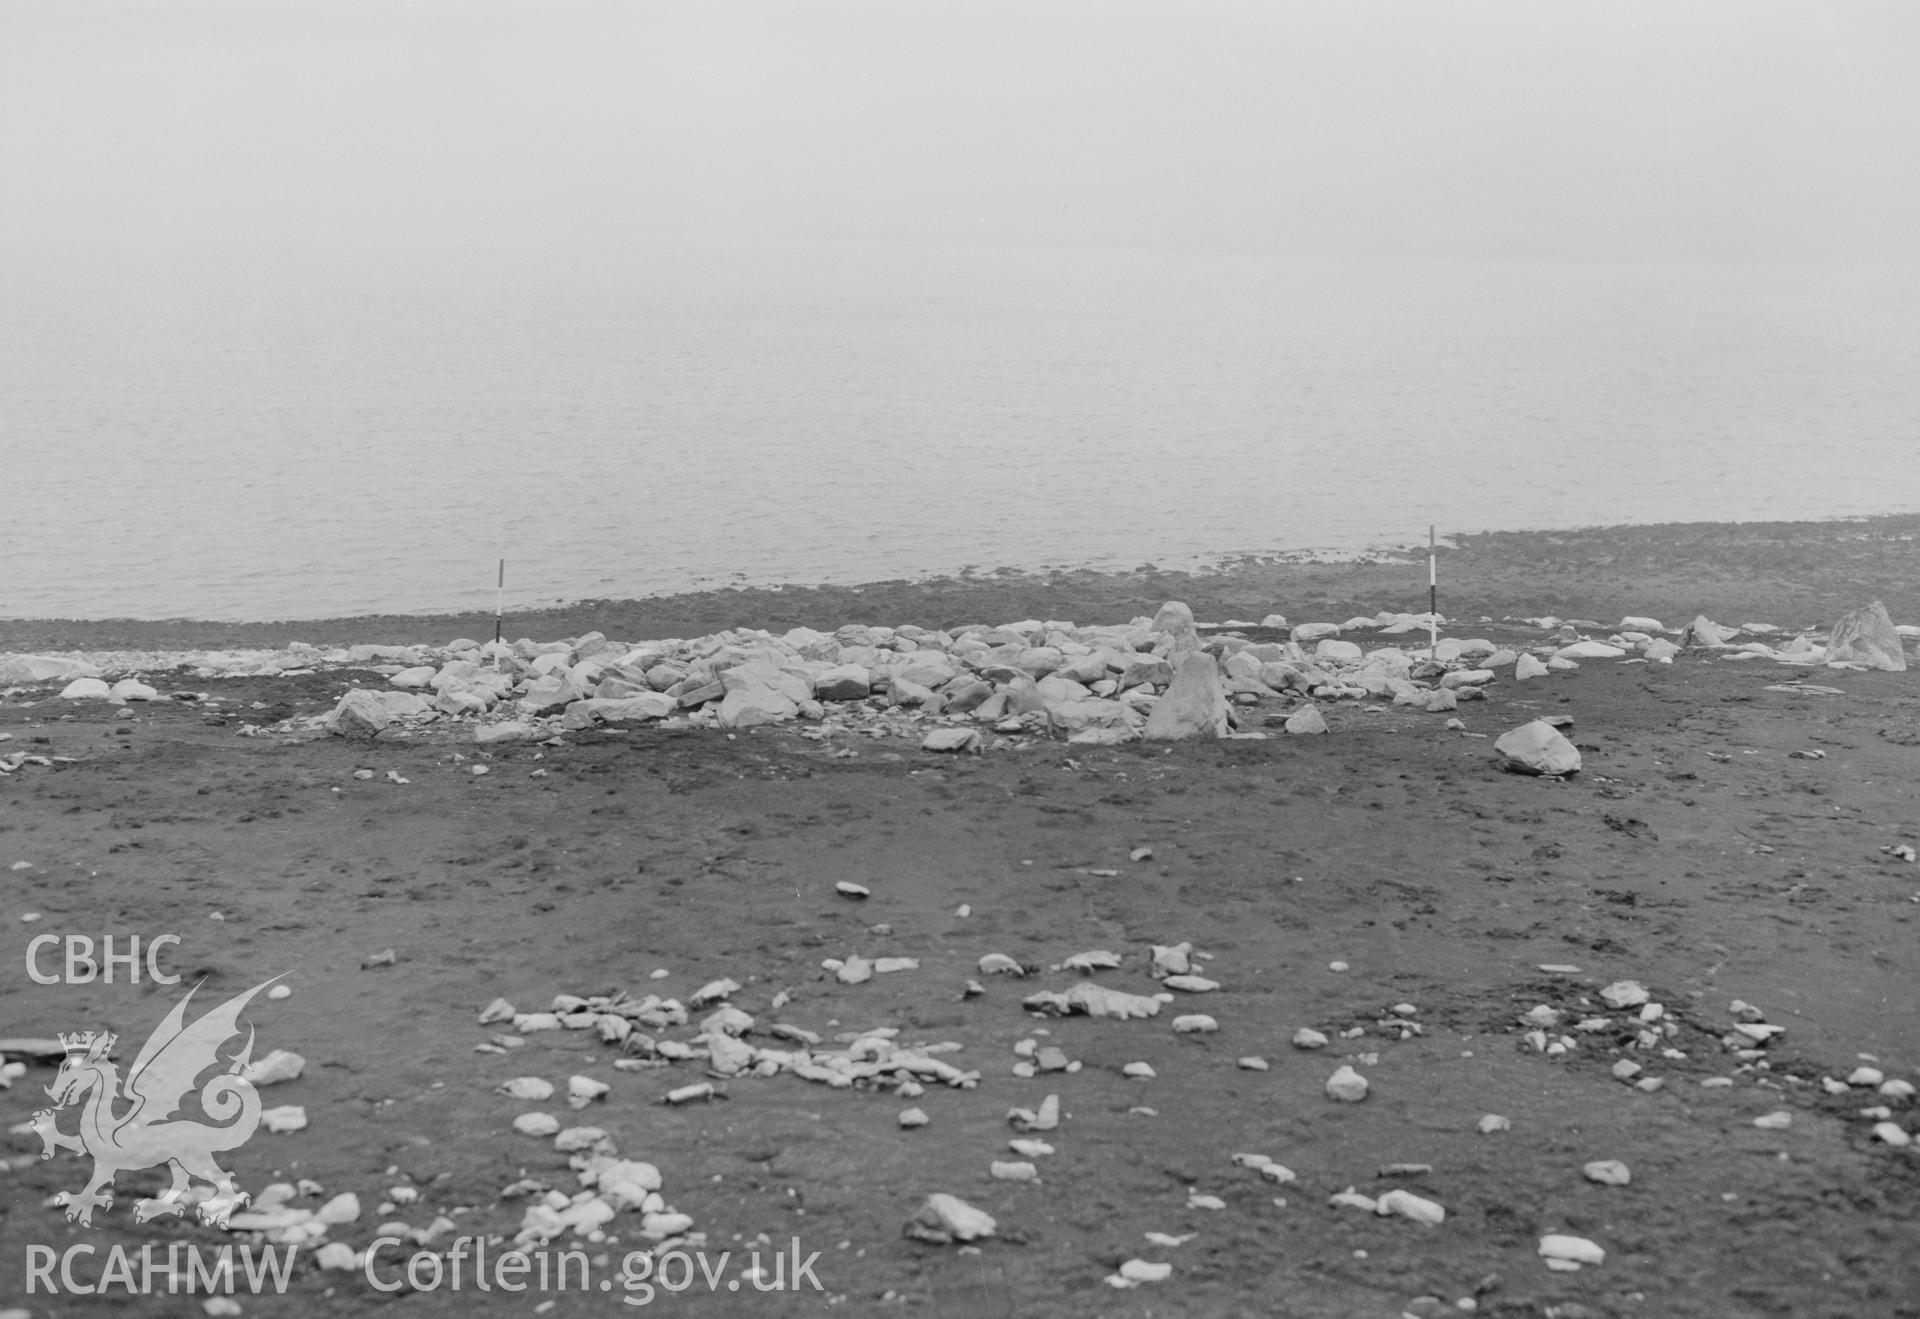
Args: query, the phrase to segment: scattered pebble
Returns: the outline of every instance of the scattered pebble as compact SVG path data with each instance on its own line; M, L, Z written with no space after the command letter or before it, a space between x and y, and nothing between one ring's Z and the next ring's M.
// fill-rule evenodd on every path
M1507 1116L1493 1114L1485 1114L1478 1120L1477 1129L1481 1134L1490 1134L1511 1130L1511 1121Z
M270 1133L279 1134L301 1131L308 1125L307 1115L303 1107L290 1105L263 1110L260 1115L260 1122Z
M1205 1014L1190 1014L1174 1018L1171 1028L1178 1033L1212 1033L1218 1031L1218 1023L1213 1017Z
M525 1135L542 1138L554 1135L559 1131L560 1125L557 1119L549 1114L538 1112L530 1112L517 1117L512 1123L514 1130Z
M955 1241L970 1241L994 1235L998 1224L991 1216L951 1195L937 1192L929 1196L924 1206L907 1225L908 1235L937 1244L949 1244Z
M1768 1130L1783 1130L1791 1127L1792 1117L1788 1111L1776 1111L1753 1119L1753 1125L1758 1128Z
M1319 1031L1303 1027L1295 1032L1292 1038L1292 1044L1297 1048L1305 1050L1321 1049L1329 1043L1328 1037Z
M1270 1065L1266 1059L1256 1056L1247 1056L1237 1059L1237 1066L1243 1070L1258 1071L1268 1071Z
M1628 1185L1631 1179L1630 1170L1626 1164L1617 1160L1603 1160L1589 1162L1583 1166L1583 1172L1588 1180L1605 1185Z
M1341 1065L1325 1084L1325 1092L1332 1099L1343 1102L1356 1103L1366 1099L1369 1089L1369 1084L1365 1077L1346 1065Z
M1913 1138L1908 1132L1892 1121L1880 1121L1873 1128L1873 1134L1881 1141L1895 1148L1904 1148L1912 1144Z
M871 890L862 885L848 881L840 881L835 884L835 888L838 893L844 896L855 899L863 899L871 896Z
M1425 1224L1439 1224L1445 1220L1445 1208L1437 1202L1420 1197L1404 1190L1396 1189L1385 1193L1376 1200L1375 1213L1384 1216L1396 1214Z
M1143 1061L1135 1061L1125 1065L1122 1070L1125 1076L1135 1079L1154 1079L1157 1074L1151 1065Z
M1597 1266L1604 1262L1606 1252L1599 1245L1587 1239L1561 1234L1548 1234L1541 1237L1538 1248L1538 1255L1545 1260L1550 1268L1570 1270L1589 1264Z
M1032 1162L1018 1161L995 1161L990 1164L989 1173L994 1180L1025 1182L1035 1181L1038 1177L1038 1169Z

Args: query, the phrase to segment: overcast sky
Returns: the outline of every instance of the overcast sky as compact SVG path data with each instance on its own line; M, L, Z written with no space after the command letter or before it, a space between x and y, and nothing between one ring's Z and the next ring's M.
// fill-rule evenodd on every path
M1598 0L1509 2L954 0L539 0L252 0L104 3L87 0L0 0L0 259L14 261L197 241L326 250L372 244L561 242L610 251L636 234L717 233L1229 248L1384 255L1901 257L1920 252L1920 5Z

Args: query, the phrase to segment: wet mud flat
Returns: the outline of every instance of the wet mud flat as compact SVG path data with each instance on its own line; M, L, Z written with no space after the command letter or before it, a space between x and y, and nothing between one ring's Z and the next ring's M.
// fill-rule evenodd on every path
M1909 674L1820 670L1796 686L1778 665L1688 653L1668 665L1592 663L1544 682L1500 682L1456 713L1466 725L1379 703L1322 705L1328 736L1088 747L1049 742L955 758L884 736L809 740L790 727L579 732L554 745L484 746L427 728L401 740L235 736L241 726L323 713L368 674L178 680L214 699L118 709L24 692L0 702L0 733L46 757L0 782L0 849L14 946L0 990L8 1036L108 1027L135 1038L178 997L165 985L33 984L22 954L33 934L177 933L168 962L211 1000L287 972L294 995L251 1012L263 1048L297 1049L307 1071L262 1096L306 1109L305 1130L255 1136L229 1163L244 1188L307 1178L366 1207L329 1237L363 1251L385 1220L510 1240L523 1224L527 1181L577 1191L568 1155L512 1126L531 1108L602 1129L624 1157L648 1161L727 1273L651 1299L691 1313L1066 1316L1468 1313L1532 1315L1920 1315L1920 1159L1874 1135L1876 1106L1911 1130L1914 1105L1844 1081L1861 1067L1920 1081L1920 868L1885 849L1920 842L1920 706ZM887 1027L979 1078L905 1099L888 1086L829 1087L791 1075L711 1077L700 1058L629 1070L592 1031L534 1031L503 1052L475 1052L511 1027L477 1021L496 996L532 1013L561 995L692 994L724 977L758 1044L776 1023L834 1040ZM610 1224L584 1292L375 1291L360 1273L319 1270L305 1251L284 1296L239 1297L246 1314L518 1312L627 1313L618 1262L641 1243L628 1215ZM232 1235L172 1218L136 1225L128 1209L161 1175L124 1174L116 1206L82 1230L47 1201L85 1180L86 1165L14 1133L0 1239L10 1293L27 1245L231 1243ZM1188 993L1141 1021L1033 1016L1024 1000L1087 980L1152 995L1151 946L1188 943L1216 990ZM1715 596L1663 595L1628 562L1619 613L1716 613L1800 626L1774 581L1729 565ZM1565 782L1512 775L1497 766L1491 737L1540 715L1570 717L1585 769ZM1344 617L1339 580L1311 587L1277 564L1275 582L1196 607L1203 617ZM1066 582L995 587L1057 594L921 600L929 622L1062 615L1089 603ZM971 1248L910 1240L901 1229L933 1192L954 1194L997 1221ZM201 1313L197 1298L14 1295L32 1314ZM798 1242L821 1291L736 1290L747 1253ZM1351 1187L1357 1196L1403 1189L1446 1208L1437 1226L1328 1202ZM1653 1048L1600 991L1637 980L1675 1028ZM609 1087L580 1111L500 1093L515 1076ZM1557 1273L1536 1252L1549 1232L1597 1242L1605 1262ZM28 1122L53 1071L38 1063L0 1095L6 1127ZM1038 1137L1037 1181L996 1180L1011 1140ZM848 985L823 962L904 958L916 965ZM1169 1278L1120 1291L1105 1280L1130 1259L1171 1264ZM1544 1006L1576 1046L1552 1057L1527 1037ZM1007 1116L1058 1095L1058 1127L1023 1135ZM1344 1063L1370 1081L1364 1102L1331 1100L1325 1082ZM1027 1039L1080 1066L1023 1078ZM1871 556L1896 617L1908 617L1894 560ZM1753 1049L1735 999L1785 1030ZM1062 963L1091 949L1118 953L1121 966L1088 976ZM1178 594L1146 575L1117 618ZM669 1105L668 1092L711 1079L717 1098ZM1628 1185L1590 1181L1584 1166L1625 1162ZM1263 1154L1294 1174L1284 1183L1232 1158ZM1526 642L1538 630L1489 622L1471 633ZM1829 560L1810 591L1872 566ZM989 953L1033 969L1021 978L982 971ZM1176 1033L1175 1014L1208 1014L1216 1031ZM1356 605L1418 607L1418 587ZM1551 608L1514 589L1500 614ZM807 623L763 611L720 626ZM668 634L701 631L695 604Z

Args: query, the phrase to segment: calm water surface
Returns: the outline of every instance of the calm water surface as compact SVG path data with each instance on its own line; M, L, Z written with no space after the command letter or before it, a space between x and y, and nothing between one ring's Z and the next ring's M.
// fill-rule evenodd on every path
M424 253L311 268L270 253L191 252L159 265L0 271L0 439L8 533L0 543L0 616L286 618L491 606L497 558L508 559L508 608L726 584L863 580L998 566L1184 564L1212 554L1422 542L1429 522L1447 531L1685 520L1799 519L1920 509L1920 270L1910 266L1280 260L1237 254L719 240L690 246L640 235L618 269L548 255Z

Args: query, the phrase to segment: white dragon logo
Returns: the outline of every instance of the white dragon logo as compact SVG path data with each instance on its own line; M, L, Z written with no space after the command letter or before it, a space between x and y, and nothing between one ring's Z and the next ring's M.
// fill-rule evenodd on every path
M262 1106L254 1085L241 1074L251 1058L254 1031L248 1027L246 1046L228 1060L219 1056L220 1047L239 1033L238 1014L255 995L273 983L271 979L206 1012L190 1026L184 1024L186 1006L198 986L181 999L143 1045L124 1080L108 1057L118 1037L108 1032L59 1036L67 1053L47 1094L55 1106L34 1112L33 1126L43 1141L43 1160L63 1148L96 1161L92 1178L83 1190L57 1194L54 1203L66 1206L66 1218L91 1227L92 1210L112 1207L111 1185L117 1172L170 1165L173 1183L160 1197L138 1199L133 1217L140 1223L161 1215L182 1215L192 1178L211 1183L214 1193L198 1205L198 1217L206 1224L225 1228L232 1211L252 1201L214 1160L213 1153L239 1147L255 1134ZM203 1073L216 1066L222 1069L196 1090L200 1111L220 1126L176 1115ZM67 1136L56 1127L57 1111L78 1103L90 1091L76 1136ZM131 1106L117 1114L114 1107L124 1100Z

